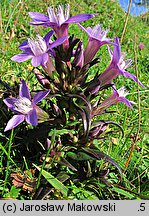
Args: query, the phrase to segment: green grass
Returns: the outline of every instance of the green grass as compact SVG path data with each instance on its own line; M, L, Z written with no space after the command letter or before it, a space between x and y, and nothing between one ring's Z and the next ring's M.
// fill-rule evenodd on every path
M114 171L110 172L108 179L116 186L111 189L99 180L95 180L101 190L97 190L93 185L89 185L86 181L79 184L71 181L66 181L65 187L70 191L68 195L63 198L68 199L96 199L97 197L101 199L136 199L140 198L145 199L149 194L149 145L148 116L149 92L148 88L144 89L140 88L132 81L119 76L116 83L119 88L124 84L130 93L128 99L136 102L133 110L128 109L122 103L112 107L116 112L110 116L110 119L122 125L125 133L123 139L120 133L115 126L109 127L109 132L113 131L112 135L107 133L105 139L98 142L101 150L113 158L120 166L124 171L122 184L118 186L117 176ZM17 84L22 76L28 82L30 88L34 88L37 83L31 71L32 69L30 61L18 64L10 60L13 55L19 53L18 47L22 41L36 33L45 34L48 30L41 27L34 27L29 25L30 18L27 13L30 11L36 11L46 13L47 6L49 1L43 0L26 0L22 2L15 0L1 0L0 29L0 46L1 80L13 85L16 80ZM3 132L4 126L9 118L5 113L6 109L1 100L0 102L0 195L1 198L8 197L22 199L32 199L34 193L27 193L13 186L10 174L14 172L19 172L23 173L24 170L34 169L33 162L36 164L38 162L33 160L36 155L33 154L34 146L27 146L28 140L24 138L24 146L20 146L19 140L23 137L15 138L15 129L11 134ZM130 73L137 73L140 80L147 88L149 85L149 53L148 55L149 45L148 41L149 35L149 27L148 18L140 17L133 17L129 16L125 34L121 45L122 51L127 53L127 58L135 59L132 67L128 69ZM86 0L82 1L77 0L67 1L71 7L71 15L82 13L95 13L99 12L99 15L95 18L81 24L87 27L100 23L104 29L109 29L108 37L113 38L117 36L121 38L124 26L126 15L115 1L111 0L104 0L98 1ZM98 52L101 57L100 68L95 66L91 72L92 73L98 70L103 71L109 60L105 46ZM70 34L74 34L82 39L86 45L87 38L77 25L70 25ZM53 194L52 199L62 199L63 196L56 190ZM140 42L144 43L145 49L141 51L137 48ZM49 5L57 5L63 1L50 1ZM63 168L65 175L71 173L70 169ZM21 148L25 149L24 155L20 155ZM37 140L36 148L42 148ZM131 155L131 149L134 144L134 148ZM0 89L0 97L3 96ZM54 176L55 172L49 174ZM105 118L109 118L106 113ZM35 144L31 140L31 145ZM130 156L130 161L127 160Z

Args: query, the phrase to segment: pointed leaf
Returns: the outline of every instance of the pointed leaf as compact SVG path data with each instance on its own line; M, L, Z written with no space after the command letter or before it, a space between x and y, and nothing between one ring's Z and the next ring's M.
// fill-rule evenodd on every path
M71 58L73 54L73 50L76 45L80 40L81 39L74 39L70 44L70 45L67 52L67 59L70 59Z
M115 187L114 188L113 186L112 191L118 192L117 193L122 195L126 197L126 198L133 199L136 197L132 194L122 189Z
M62 183L66 181L71 177L65 173L65 172L61 172L57 175L57 179L61 182L62 182Z
M90 155L87 154L83 152L77 152L79 153L72 152L68 152L67 155L69 157L73 159L73 160L82 161L91 160L95 160L95 158L90 156Z
M77 98L82 100L81 104L82 103L86 104L81 107L80 104L74 101L74 104L78 113L79 113L82 119L84 129L84 133L83 136L86 137L86 140L89 133L91 122L91 105L89 101L88 101L84 95L69 94L68 96L73 98Z
M86 143L86 139L87 140L90 129L91 123L90 112L89 114L86 110L79 107L78 108L78 112L80 115L82 119L83 125L84 130L83 137L85 137L84 143L85 141Z
M55 132L55 136L56 136L67 134L71 134L69 133L73 134L76 132L74 130L70 130L66 129L56 130L57 129L53 130L51 129L48 135L51 136L52 136L54 130Z
M60 191L61 191L61 193L65 196L67 196L68 191L67 186L66 188L62 182L61 182L56 178L48 172L44 170L42 170L41 173L50 184L56 189ZM39 171L42 169L34 164L34 165Z
M120 126L119 124L113 121L105 121L105 120L103 120L105 122L105 124L113 124L113 125L116 125L117 127L119 127L120 130L121 130L122 133L122 137L124 137L124 130L123 129L122 126ZM102 121L102 120L101 120Z
M115 166L118 170L120 174L120 178L122 179L122 171L118 164L110 157L104 153L98 150L87 148L82 148L83 150L92 156L99 160L101 160L101 159Z
M64 158L61 158L61 159L58 163L67 167L73 170L73 171L77 171L77 169L72 165Z
M85 96L85 95L69 94L68 95L69 97L81 99L87 106L89 109L90 111L91 109L91 104L90 103Z

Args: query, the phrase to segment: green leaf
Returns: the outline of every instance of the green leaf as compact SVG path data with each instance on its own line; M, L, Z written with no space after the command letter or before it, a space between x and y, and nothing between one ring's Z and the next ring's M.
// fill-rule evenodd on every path
M51 174L48 172L44 170L42 170L41 173L50 184L56 189L60 191L61 191L61 193L65 196L67 196L68 190L60 181ZM41 168L37 166L34 164L33 164L40 172Z
M124 131L122 126L116 122L112 121L108 121L104 120L105 123L108 124L112 124L118 127L119 127L119 130L120 128L122 135L122 139L124 136Z
M69 163L65 158L61 158L61 159L58 163L62 165L64 165L73 170L73 171L77 171L77 169L73 166L71 166L73 165Z
M114 186L112 190L120 194L125 196L126 197L130 199L134 199L135 197L135 196L128 192L122 189L115 187Z
M7 198L11 198L15 199L18 198L19 194L21 190L21 188L17 188L13 185L10 190L11 191L4 195L6 196L3 197Z
M66 181L71 177L65 173L65 172L61 172L57 175L57 179L61 182L62 182L62 183Z
M75 160L82 161L90 160L94 160L96 159L87 154L83 152L73 153L75 152L69 152L68 151L67 156Z
M66 129L56 130L55 128L54 133L55 131L55 136L59 135L70 134L70 133L74 134L76 132L74 130L70 130ZM48 135L51 136L53 135L53 130L51 130Z
M90 200L98 200L98 198L93 192L86 190L82 191L84 192L85 199Z
M74 196L73 199L77 197L77 199L82 200L98 200L98 198L95 194L94 192L88 190L83 187L78 187L74 185L73 186L72 184L71 189ZM71 198L72 200L72 197Z

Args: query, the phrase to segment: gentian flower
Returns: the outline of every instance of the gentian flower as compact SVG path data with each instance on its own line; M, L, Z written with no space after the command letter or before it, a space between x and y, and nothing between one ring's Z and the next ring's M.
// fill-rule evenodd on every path
M127 93L124 86L117 90L116 89L114 85L113 87L113 94L108 98L103 101L98 107L93 110L92 115L93 116L94 116L104 113L105 110L111 106L120 102L124 103L125 104L130 108L132 108L132 104L136 104L134 103L136 102L130 101L125 97L128 95L128 91Z
M130 78L136 82L141 86L144 87L144 85L138 80L136 76L126 71L127 68L132 64L132 60L130 59L124 60L124 59L126 55L121 53L121 49L118 37L116 37L115 40L114 51L113 51L109 48L108 48L110 56L111 56L111 62L107 69L101 74L100 73L99 79L100 83L100 87L106 84L112 83L110 82L119 75L121 75L125 77Z
M49 94L49 90L41 91L39 91L31 100L31 96L28 88L24 80L22 78L19 92L19 97L17 98L11 97L13 98L7 98L3 100L4 102L12 111L16 113L8 122L6 126L4 131L6 131L10 130L14 128L24 121L28 122L27 123L32 125L35 126L38 124L38 119L36 109L39 106L35 105L39 102Z
M37 35L37 39L36 40L28 39L28 41L24 41L18 48L24 52L20 54L15 55L10 59L17 62L22 62L28 60L28 59L32 59L32 62L31 62L34 67L39 67L37 66L41 65L46 68L46 65L50 62L51 67L55 67L52 64L52 60L50 59L49 54L50 53L54 55L54 51L53 48L58 46L63 43L66 39L68 37L64 37L60 38L53 42L50 39L53 34L53 31L49 31L43 38L41 36Z
M92 61L92 60L102 45L107 44L113 44L107 36L106 37L108 30L104 31L99 24L94 27L93 29L89 27L88 27L85 29L82 25L78 24L78 26L88 34L88 43L84 53L85 63L85 64Z
M89 19L95 16L94 14L80 14L69 18L69 12L70 8L69 3L66 7L65 11L63 5L59 5L57 9L54 11L55 10L51 7L48 7L48 11L47 9L48 15L36 12L29 12L29 15L33 20L34 21L29 24L36 25L41 25L45 27L50 27L55 31L57 38L59 38L63 36L68 36L68 28L69 24L74 23L78 23ZM69 40L65 41L65 47L68 46L68 41Z

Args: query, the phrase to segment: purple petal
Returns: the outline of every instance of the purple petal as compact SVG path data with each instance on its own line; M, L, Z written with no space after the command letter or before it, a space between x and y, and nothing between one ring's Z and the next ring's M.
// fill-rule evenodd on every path
M65 23L78 23L84 21L85 21L94 17L95 17L95 14L78 14L80 15L73 16L69 18L69 19L64 22Z
M107 46L108 51L111 58L112 60L113 56L113 51L109 48L111 47Z
M5 132L14 128L20 124L20 123L24 121L25 117L24 115L14 115L8 122L5 128L4 132Z
M121 56L121 49L119 41L119 39L120 38L116 37L114 42L115 44L113 54L113 59L112 59L115 63L116 65L118 63Z
M90 36L91 36L92 30L90 27L85 28L80 24L78 22L78 26Z
M79 27L88 34L89 37L92 37L92 28L89 27L85 28L80 24L78 24Z
M31 99L30 93L28 87L29 86L27 86L25 81L22 79L21 78L21 82L19 92L19 96L21 97L25 97L29 99L30 101Z
M25 117L25 119L27 123L33 125L31 126L36 126L38 123L37 114L35 109L31 110Z
M120 74L126 77L126 78L130 78L137 83L142 87L145 88L145 86L138 80L136 76L126 71L124 71L120 70Z
M2 101L9 107L7 108L13 109L14 103L15 103L17 99L15 98L7 98Z
M46 66L47 61L48 63L49 57L48 53L44 53L42 56L42 60L41 64L43 67L47 67Z
M20 53L22 54L18 54L12 57L11 60L18 62L23 62L33 57L32 56L31 54L24 53Z
M54 32L53 30L49 31L44 37L45 38L43 38L46 43L47 44L48 44L50 39Z
M119 100L119 102L121 102L125 104L127 105L125 106L127 106L132 109L133 109L132 105L130 105L134 103L130 101L124 97L120 97Z
M115 43L110 41L111 40L107 39L105 40L100 42L100 46L107 44L115 45Z
M65 36L60 38L59 38L51 44L49 45L49 49L51 49L60 45L69 37Z
M31 18L35 21L38 21L45 22L49 20L49 17L47 15L37 12L30 12L28 13Z
M41 25L47 28L48 27L54 28L54 27L58 25L54 23L49 21L45 22L37 21L33 21L35 22L30 22L31 25L38 25L36 26Z
M36 105L38 102L39 102L49 94L50 90L46 90L44 91L40 91L34 96L33 101Z
M79 24L82 29L83 30L87 32L87 33L91 35L92 33L92 28L91 27L87 27L86 30L83 26L82 27L79 23L78 26Z
M42 55L38 56L33 56L32 61L31 62L34 67L38 67L42 62Z
M18 48L20 49L25 46L25 47L28 46L29 48L28 41L26 40L24 41L20 44Z
M24 51L24 47L27 48L25 47L29 48L28 41L26 40L27 41L23 41L18 47L19 49Z
M24 40L18 48L23 51L23 52L27 54L31 54L32 55L33 54L30 47L29 46L27 39L25 42Z

